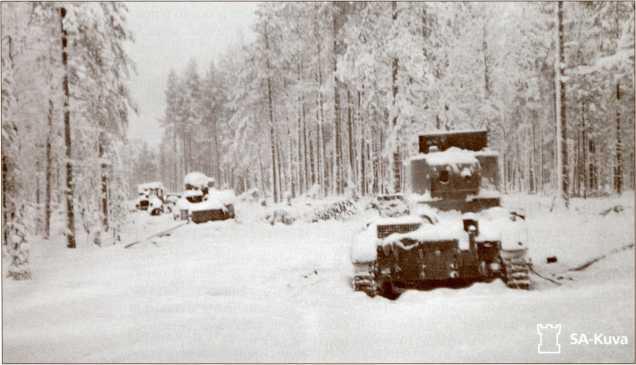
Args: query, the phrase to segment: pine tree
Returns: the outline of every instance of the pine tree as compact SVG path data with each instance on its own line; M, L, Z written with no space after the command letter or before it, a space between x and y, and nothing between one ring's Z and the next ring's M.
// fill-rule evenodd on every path
M65 152L67 160L66 165L66 200L67 248L76 248L75 232L74 191L72 157L72 146L70 112L70 92L69 88L68 49L68 45L69 41L67 32L64 23L67 12L66 7L60 7L59 10L61 29L62 60L65 71L63 83L64 101L63 111L64 115L64 130Z
M18 164L20 131L16 122L18 115L16 92L18 86L15 80L15 60L18 49L24 46L21 41L20 32L20 8L8 6L2 3L2 46L1 59L2 77L1 81L2 99L2 143L4 147L2 158L3 244L11 261L8 270L8 277L17 280L31 279L31 273L29 263L29 245L27 229L24 224L24 195L21 187L24 180L22 172Z

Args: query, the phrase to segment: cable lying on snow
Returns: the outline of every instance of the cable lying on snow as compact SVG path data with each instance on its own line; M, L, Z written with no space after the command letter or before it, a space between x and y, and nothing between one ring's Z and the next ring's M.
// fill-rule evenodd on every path
M621 247L613 249L606 254L597 257L589 260L582 264L576 267L570 269L567 271L581 271L586 269L593 264L605 258L609 255L615 254L629 249L633 249L634 247L634 243L630 243L632 244L625 245Z
M129 248L135 245L149 240L153 238L162 236L167 234L187 224L187 222L184 222L170 228L151 235L143 239L136 241L130 243L125 245L124 248Z
M613 249L606 254L593 258L575 267L567 269L567 272L582 271L586 269L595 263L601 260L606 258L610 255L614 254L634 248L634 243L633 243ZM546 277L539 273L534 269L533 265L529 265L529 270L537 276L547 281L549 281L559 286L563 284L559 282L550 278Z

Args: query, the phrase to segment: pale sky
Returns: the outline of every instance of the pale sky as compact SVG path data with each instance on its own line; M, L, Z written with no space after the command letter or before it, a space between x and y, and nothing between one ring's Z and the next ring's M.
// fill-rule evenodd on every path
M162 131L157 122L165 108L164 92L168 73L172 67L180 73L192 57L197 61L199 73L203 75L212 59L217 60L220 55L231 46L252 40L253 34L251 27L255 17L254 12L258 4L251 2L234 3L156 2L128 2L128 24L135 37L135 42L128 47L129 54L136 64L138 74L131 77L131 92L139 108L139 115L132 115L130 119L129 139L142 139L154 146L159 143Z

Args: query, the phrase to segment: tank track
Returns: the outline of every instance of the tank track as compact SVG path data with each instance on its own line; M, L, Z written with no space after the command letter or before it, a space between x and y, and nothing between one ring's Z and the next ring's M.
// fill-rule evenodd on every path
M352 285L355 291L360 291L365 292L368 296L373 297L377 295L379 291L378 292L378 287L376 281L374 277L370 275L366 275L362 276L361 275L357 275L353 277Z
M520 250L518 251L502 251L502 261L503 267L502 274L502 278L506 285L510 288L516 289L529 290L531 286L530 275L530 263L526 256L527 250Z

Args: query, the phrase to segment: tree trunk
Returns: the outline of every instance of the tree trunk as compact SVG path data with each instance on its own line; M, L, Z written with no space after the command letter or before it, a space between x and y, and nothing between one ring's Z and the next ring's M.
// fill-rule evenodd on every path
M539 162L538 166L539 176L539 190L542 194L544 191L544 156L543 133L543 129L541 125L541 121L540 120L538 125L539 131L538 133L539 137Z
M581 171L580 166L581 159L580 148L580 135L581 121L579 121L578 126L579 127L574 130L575 134L573 157L573 167L572 165L573 172L572 189L573 191L572 196L576 197L580 197L581 192L579 184L580 182L580 175Z
M327 179L326 174L327 170L326 165L326 140L324 134L324 125L325 121L324 116L324 105L322 97L322 74L320 62L320 58L319 57L318 68L318 73L319 89L318 93L319 107L319 122L318 124L320 145L319 146L319 162L318 171L320 178L321 189L324 197L327 193ZM318 42L318 51L320 55L320 45Z
M385 169L385 162L382 156L382 151L385 144L385 137L384 132L385 132L384 128L380 128L379 138L379 142L377 146L376 154L379 164L378 174L379 194L385 194L386 181L387 175Z
M276 204L279 200L279 192L277 186L277 174L275 138L275 134L273 114L273 103L272 92L271 75L271 67L269 51L269 37L267 27L265 27L265 38L267 57L267 69L268 73L267 82L268 111L270 130L270 137L272 160L272 184L273 198Z
M72 149L70 111L69 75L68 56L67 48L68 46L68 34L64 27L64 19L66 15L66 9L62 6L59 10L60 16L62 43L62 58L64 69L63 89L64 93L64 130L65 140L66 164L66 199L67 221L66 233L67 237L67 248L76 248L75 229L75 220L73 196L74 196L74 189L72 159Z
M620 82L617 82L616 87L616 110L615 114L616 122L616 144L615 149L616 153L614 184L616 193L621 194L623 189L623 149L622 140L620 104L621 95Z
M259 184L260 193L264 195L265 189L265 181L264 183L265 178L265 174L262 162L262 158L260 153L258 154L259 174L259 180L260 186Z
M310 173L311 185L313 186L316 182L315 164L313 143L310 139L309 142L309 153Z
M632 189L636 189L636 169L633 167L636 166L636 163L634 151L632 151L631 154L631 165L633 168L632 167L631 178L631 185Z
M283 184L285 174L282 168L283 166L282 164L281 149L280 147L281 143L278 137L278 134L276 134L276 152L277 174L277 180L279 196L279 200L282 201L285 197L286 188Z
M206 129L208 134L207 137L208 140L206 146L208 151L207 154L207 161L206 171L207 175L213 177L216 181L216 176L214 171L215 167L214 161L212 157L214 154L213 136L211 131L211 127ZM213 116L209 116L209 120L213 119Z
M183 171L183 175L187 174L189 171L187 156L187 144L186 142L188 138L187 129L187 125L184 125L184 129L182 133L182 148L183 162L183 166L184 170Z
M359 174L361 190L361 193L364 197L368 193L367 189L366 168L366 154L368 149L368 145L366 142L365 134L361 132L360 151L360 174ZM362 129L364 128L359 128Z
M307 128L307 119L305 105L305 100L304 91L301 91L301 112L302 130L303 160L304 182L303 191L307 191L309 188L309 183L310 179L313 180L311 176L312 172L309 171L311 157L308 152L308 144L309 140ZM303 70L301 62L301 76Z
M320 90L318 90L318 107L316 112L317 116L316 117L318 122L316 128L316 139L315 143L316 147L316 179L320 187L321 194L324 196L325 192L324 175L324 150L323 145L322 122L322 103L320 94Z
M357 128L359 139L360 148L359 155L359 173L357 174L360 185L360 190L362 195L367 195L366 176L365 146L366 144L365 135L366 129L364 124L361 120L361 92L357 90L357 107L356 112Z
M299 195L304 192L306 185L306 154L304 150L303 141L305 131L304 130L304 102L300 94L298 97L299 110L297 130L297 159L296 163L297 167L297 178ZM302 82L302 68L299 62L298 67L298 82ZM300 93L302 95L302 89Z
M289 172L287 175L289 179L289 183L291 191L291 197L294 198L296 197L297 179L296 179L298 175L297 171L294 171L293 154L293 139L291 135L291 129L288 137L288 143L287 164L287 168Z
M320 153L321 153L321 145L322 141L321 134L320 120L321 119L317 118L318 124L316 127L315 136L314 146L315 146L313 150L315 154L315 166L313 171L315 174L314 182L320 185L320 192L322 192L323 187L322 176L322 172L321 168L322 164Z
M396 131L395 151L393 153L393 182L394 184L393 189L395 193L399 193L401 190L401 157L399 145L400 140ZM397 108L397 102L398 86L397 81L399 69L399 59L395 56L392 61L392 86L393 108L392 128L397 128L398 117ZM397 2L393 1L392 4L392 17L394 25L397 21L398 16L397 7Z
M276 158L275 135L275 131L273 125L273 116L271 110L272 106L271 105L271 91L268 91L269 106L270 124L270 133L271 151L272 173L272 183L271 181L274 202L277 203L279 200L277 185L277 173ZM270 82L268 79L268 90L271 90Z
M582 105L582 136L583 172L583 179L582 183L583 187L583 198L587 198L589 183L589 174L588 165L589 167L588 158L588 140L587 127L585 117L586 116L585 111L585 103L583 100Z
M174 118L173 121L172 139L174 156L172 156L173 166L173 172L172 187L173 191L180 191L180 183L178 177L178 160L177 153L178 149L177 142L177 132L176 118Z
M196 161L193 161L192 156L192 142L193 138L192 131L189 126L188 131L188 139L187 137L188 153L187 157L188 159L188 166L192 169L196 169Z
M53 101L49 98L48 126L48 130L46 146L46 186L45 209L44 236L45 240L50 238L50 233L52 210L52 201L53 167L52 144L52 139L54 134L53 127L53 120L54 106Z
M563 6L563 2L559 1L557 7L558 41L557 50L558 50L557 65L558 80L557 83L558 94L557 103L558 108L557 133L557 145L559 147L560 167L558 164L560 171L560 185L561 195L564 201L566 208L569 207L569 168L567 143L566 96L565 76L564 72L565 64L564 39Z
M215 117L212 124L213 126L213 136L214 146L215 160L214 158L215 164L215 168L214 172L215 174L215 178L217 181L220 180L221 170L221 159L219 147L219 141L217 120Z
M298 190L298 194L301 195L303 191L304 181L304 174L302 160L303 162L302 139L302 118L300 114L298 115L297 121L296 142L296 160L294 163L295 167L295 171L294 178L295 178Z
M370 129L371 135L371 142L370 140L371 148L371 152L369 155L369 161L371 161L372 169L372 177L373 175L372 188L373 194L379 194L381 187L380 183L381 171L381 158L380 147L382 143L382 129L378 127L379 119L376 111L374 108L373 113L373 118L374 126Z
M356 180L355 171L354 156L353 119L353 113L352 111L353 105L351 101L351 94L349 88L347 88L347 93L348 113L347 118L348 116L348 146L349 152L348 150L349 156L349 180L353 182Z
M621 96L620 81L617 81L616 86L615 114L616 126L615 164L614 177L614 189L618 194L622 194L623 184L623 152L621 124L621 110L620 112L621 104ZM615 9L615 31L617 42L620 40L620 26L619 17L620 11L618 2L614 3Z
M486 22L483 25L483 30L482 37L483 35L482 44L482 49L484 68L484 95L487 100L490 95L490 72L488 62L488 54L487 31Z
M530 169L529 170L529 176L530 192L535 193L537 192L536 189L536 138L535 123L531 122L532 139L531 144L531 157L529 165Z
M304 97L303 95L302 102L302 133L303 155L303 160L304 182L303 191L307 191L310 186L310 182L312 179L311 174L313 173L308 169L310 169L311 157L308 150L308 145L310 141L308 134L306 115Z
M2 164L2 173L1 177L2 181L2 187L1 191L2 195L2 216L3 230L2 229L3 240L2 241L4 245L8 242L8 238L9 232L4 225L8 222L12 212L9 211L14 209L13 204L9 204L9 197L13 191L11 191L14 185L12 181L14 180L12 165L10 170L11 161L11 157L7 153L3 153L1 158Z
M334 147L335 181L334 180L335 193L339 195L343 193L342 168L342 147L341 124L341 111L339 89L339 82L337 78L337 53L338 49L337 42L337 21L335 13L333 16L333 71L334 93L334 137L335 135Z
M101 162L101 206L102 224L104 231L108 231L109 227L108 199L108 182L107 169L108 165L104 161L104 155L103 138L100 138L98 150L98 155Z

